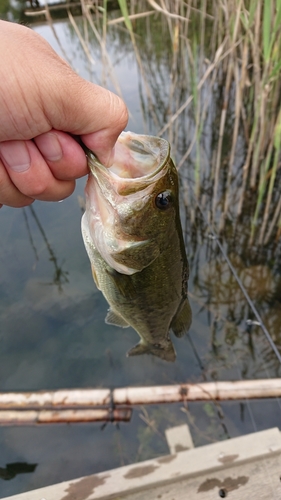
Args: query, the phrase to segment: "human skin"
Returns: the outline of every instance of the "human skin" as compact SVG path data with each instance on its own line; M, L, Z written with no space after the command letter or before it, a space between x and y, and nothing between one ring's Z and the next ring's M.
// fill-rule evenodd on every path
M0 20L0 206L23 207L29 205L36 199L46 201L59 201L70 195L75 187L75 179L87 174L88 170L85 153L77 141L77 137L92 150L103 164L110 166L113 160L113 149L118 136L126 126L128 118L127 108L121 99L114 94L99 86L85 80L75 73L67 63L57 55L47 42L37 33L26 27Z

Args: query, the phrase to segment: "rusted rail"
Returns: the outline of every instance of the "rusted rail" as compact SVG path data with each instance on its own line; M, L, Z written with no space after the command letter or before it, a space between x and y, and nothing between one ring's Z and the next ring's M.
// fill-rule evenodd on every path
M132 409L128 408L123 409L117 408L111 409L89 409L69 410L71 409L63 410L4 410L0 411L0 424L5 426L10 425L16 426L17 425L30 425L47 424L70 423L101 422L121 422L119 421L127 422L131 420Z
M117 388L113 390L107 389L75 389L47 391L21 392L0 392L0 410L33 409L41 410L46 409L75 409L79 408L90 409L97 407L103 407L123 405L135 405L169 403L189 401L218 400L228 400L281 397L281 378L274 379L247 380L237 381L224 381L161 386L141 387L131 387Z

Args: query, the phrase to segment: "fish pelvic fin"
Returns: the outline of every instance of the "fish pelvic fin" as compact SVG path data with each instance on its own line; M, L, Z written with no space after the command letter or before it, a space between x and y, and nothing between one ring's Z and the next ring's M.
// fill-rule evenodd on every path
M192 319L192 313L188 298L184 298L181 302L177 311L171 323L170 327L173 332L176 336L180 338L181 337L186 333L187 333L191 325Z
M170 362L174 362L176 358L176 353L173 345L171 341L165 341L165 345L157 344L147 344L140 342L127 352L127 357L145 354L151 354L160 358L163 360Z
M124 328L126 328L130 326L123 318L123 317L110 308L105 319L105 323L112 325L118 326Z

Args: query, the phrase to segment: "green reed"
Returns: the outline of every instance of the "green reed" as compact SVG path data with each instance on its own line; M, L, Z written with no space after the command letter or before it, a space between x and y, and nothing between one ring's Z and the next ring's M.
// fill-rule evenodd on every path
M118 0L119 5L123 18L124 16L124 21L126 26L130 33L132 33L133 32L131 20L129 16L127 4L127 1L125 0Z
M281 85L280 81L281 65L281 0L268 0L264 2L257 0L244 1L240 0L232 1L222 0L216 3L207 2L207 11L213 18L213 28L210 27L213 49L210 60L215 59L215 51L222 45L224 59L220 65L223 96L213 178L214 178L212 211L214 221L216 211L219 204L221 172L223 162L227 160L227 181L224 196L224 205L220 212L220 227L223 227L233 195L231 189L233 174L232 170L235 159L235 151L239 134L242 130L245 143L245 160L240 172L241 184L237 206L237 215L241 217L244 204L250 193L256 198L256 204L251 225L251 241L253 242L257 226L261 227L257 239L257 244L267 243L272 232L266 231L269 221L272 216L281 223L280 205L275 202L278 189L278 171L280 167L280 137L281 133L280 114ZM223 157L223 146L229 132L226 128L232 127L232 138L229 158ZM201 2L194 1L189 3L200 11ZM196 108L198 100L193 88L193 104ZM230 97L231 92L235 92L235 97ZM228 119L232 114L232 124Z
M99 44L104 65L104 84L107 74L120 96L121 92L107 49L112 33L111 26L115 25L115 36L119 36L124 46L124 52L134 54L141 78L144 123L147 129L153 124L152 131L167 136L177 154L178 166L183 170L191 161L196 195L200 203L202 192L210 191L209 208L211 218L220 230L224 230L228 221L235 218L243 218L246 211L251 211L250 232L250 241L260 245L280 236L281 208L278 184L280 180L281 88L281 0L186 0L118 0L120 12L112 14L113 3L109 0L103 0L102 6L95 1L87 2L81 0L84 23L83 30L79 30L77 23L68 9L69 18L90 63L92 63L90 30ZM213 146L207 157L204 149L204 137L211 132ZM205 127L211 115L212 123L207 132ZM170 73L168 78L163 69L163 62ZM156 74L151 72L152 64L157 64ZM167 87L168 104L164 100L165 87ZM241 161L241 147L243 151L243 161Z

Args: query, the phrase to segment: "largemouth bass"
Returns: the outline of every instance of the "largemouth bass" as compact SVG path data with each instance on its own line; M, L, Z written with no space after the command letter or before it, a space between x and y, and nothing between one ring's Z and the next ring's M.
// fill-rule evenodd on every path
M112 167L106 168L99 162L90 150L86 151L91 172L85 189L86 199L86 210L82 218L82 235L91 264L94 281L110 305L106 319L106 323L124 327L133 326L142 340L126 354L130 356L149 353L168 361L175 361L176 355L170 336L171 331L178 337L182 337L189 329L191 322L191 311L187 296L187 282L189 272L179 214L178 177L177 171L170 157L170 146L166 140L155 137L122 132L115 146L115 159Z

